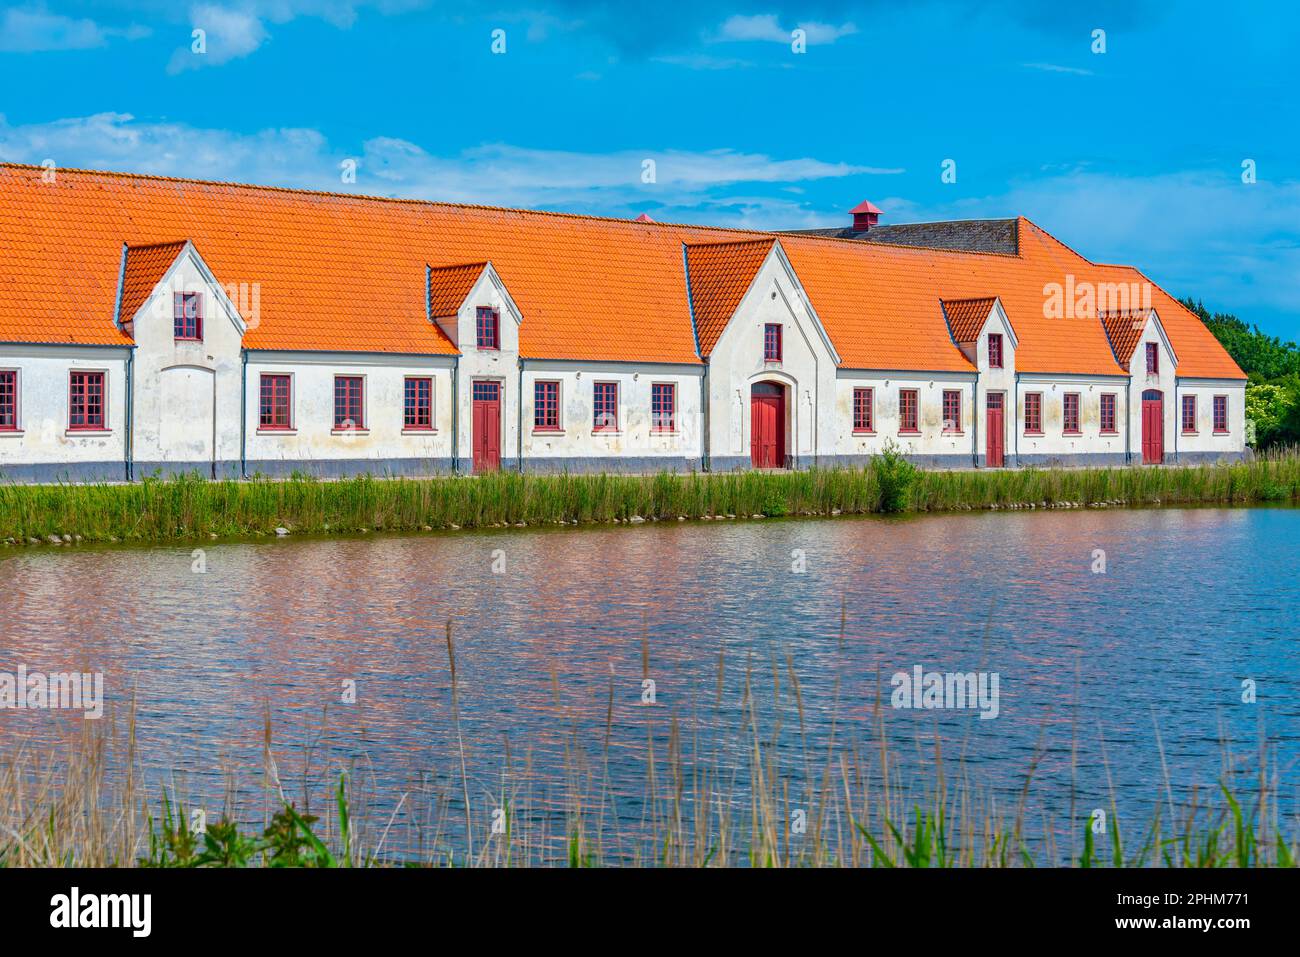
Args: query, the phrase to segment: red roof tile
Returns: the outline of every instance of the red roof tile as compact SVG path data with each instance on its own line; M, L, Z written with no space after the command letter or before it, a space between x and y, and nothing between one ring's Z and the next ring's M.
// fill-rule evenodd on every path
M976 340L996 301L995 297L943 301L942 305L953 340L959 343L972 342Z
M736 242L690 245L686 247L688 286L700 355L708 357L773 246L774 240L766 238Z
M454 316L470 293L486 266L486 262L430 268L428 280L429 315L434 318Z
M1140 340L1150 313L1146 310L1117 310L1101 312L1101 320L1117 361L1122 365L1127 367Z
M147 245L127 247L125 264L122 274L122 288L118 318L120 322L129 322L150 297L159 283L185 247L185 240Z

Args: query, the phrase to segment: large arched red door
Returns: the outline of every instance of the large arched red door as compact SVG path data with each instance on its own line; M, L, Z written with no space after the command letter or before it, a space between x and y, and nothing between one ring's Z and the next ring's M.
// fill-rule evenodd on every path
M753 467L763 469L782 468L786 465L785 436L785 387L775 382L760 382L753 385L751 391L751 459Z
M1159 390L1145 390L1142 394L1142 451L1144 464L1161 464L1163 460L1163 396Z

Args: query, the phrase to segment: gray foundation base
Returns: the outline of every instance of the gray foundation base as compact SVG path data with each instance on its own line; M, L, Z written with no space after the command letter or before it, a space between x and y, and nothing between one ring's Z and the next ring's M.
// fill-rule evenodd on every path
M246 473L248 477L287 478L297 475L315 478L348 478L368 475L376 477L432 477L449 475L452 471L450 458L414 458L407 459L280 460L251 460L247 462Z
M24 464L0 466L0 482L23 484L41 484L122 482L126 480L126 467L123 461L62 464Z
M686 458L646 456L628 456L624 457L581 457L529 458L524 461L524 471L531 474L578 473L588 474L609 473L633 473L638 474L668 472L697 472L703 470L700 458Z

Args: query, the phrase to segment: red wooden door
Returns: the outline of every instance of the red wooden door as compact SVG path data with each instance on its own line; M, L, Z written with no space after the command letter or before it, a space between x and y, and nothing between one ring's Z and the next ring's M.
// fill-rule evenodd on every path
M1161 464L1163 460L1163 408L1162 393L1157 390L1145 390L1142 395L1142 451L1144 464Z
M472 447L473 451L473 470L477 473L499 470L500 466L500 384L496 382L477 382L473 383Z
M986 397L986 467L1002 467L1004 463L1004 394L1000 392L989 392Z
M783 468L785 464L784 433L784 388L771 383L758 383L753 388L751 396L751 461L754 468Z

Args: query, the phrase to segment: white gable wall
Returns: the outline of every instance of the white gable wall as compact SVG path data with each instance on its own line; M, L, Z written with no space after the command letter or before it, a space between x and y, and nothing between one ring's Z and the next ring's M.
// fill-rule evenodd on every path
M775 247L758 271L752 283L708 358L710 465L716 471L751 467L751 389L755 382L773 381L786 387L785 446L787 457L800 465L809 465L819 458L835 455L836 424L833 404L836 387L836 358L819 324ZM782 361L764 361L764 327L771 322L782 325Z
M455 316L437 320L454 343L458 343L461 354L458 371L457 457L463 472L471 471L473 448L473 384L474 380L497 381L501 388L501 456L503 468L515 462L518 445L518 424L520 411L519 338L521 318L495 271L490 266L485 268ZM477 349L477 307L497 308L499 316L499 349Z

